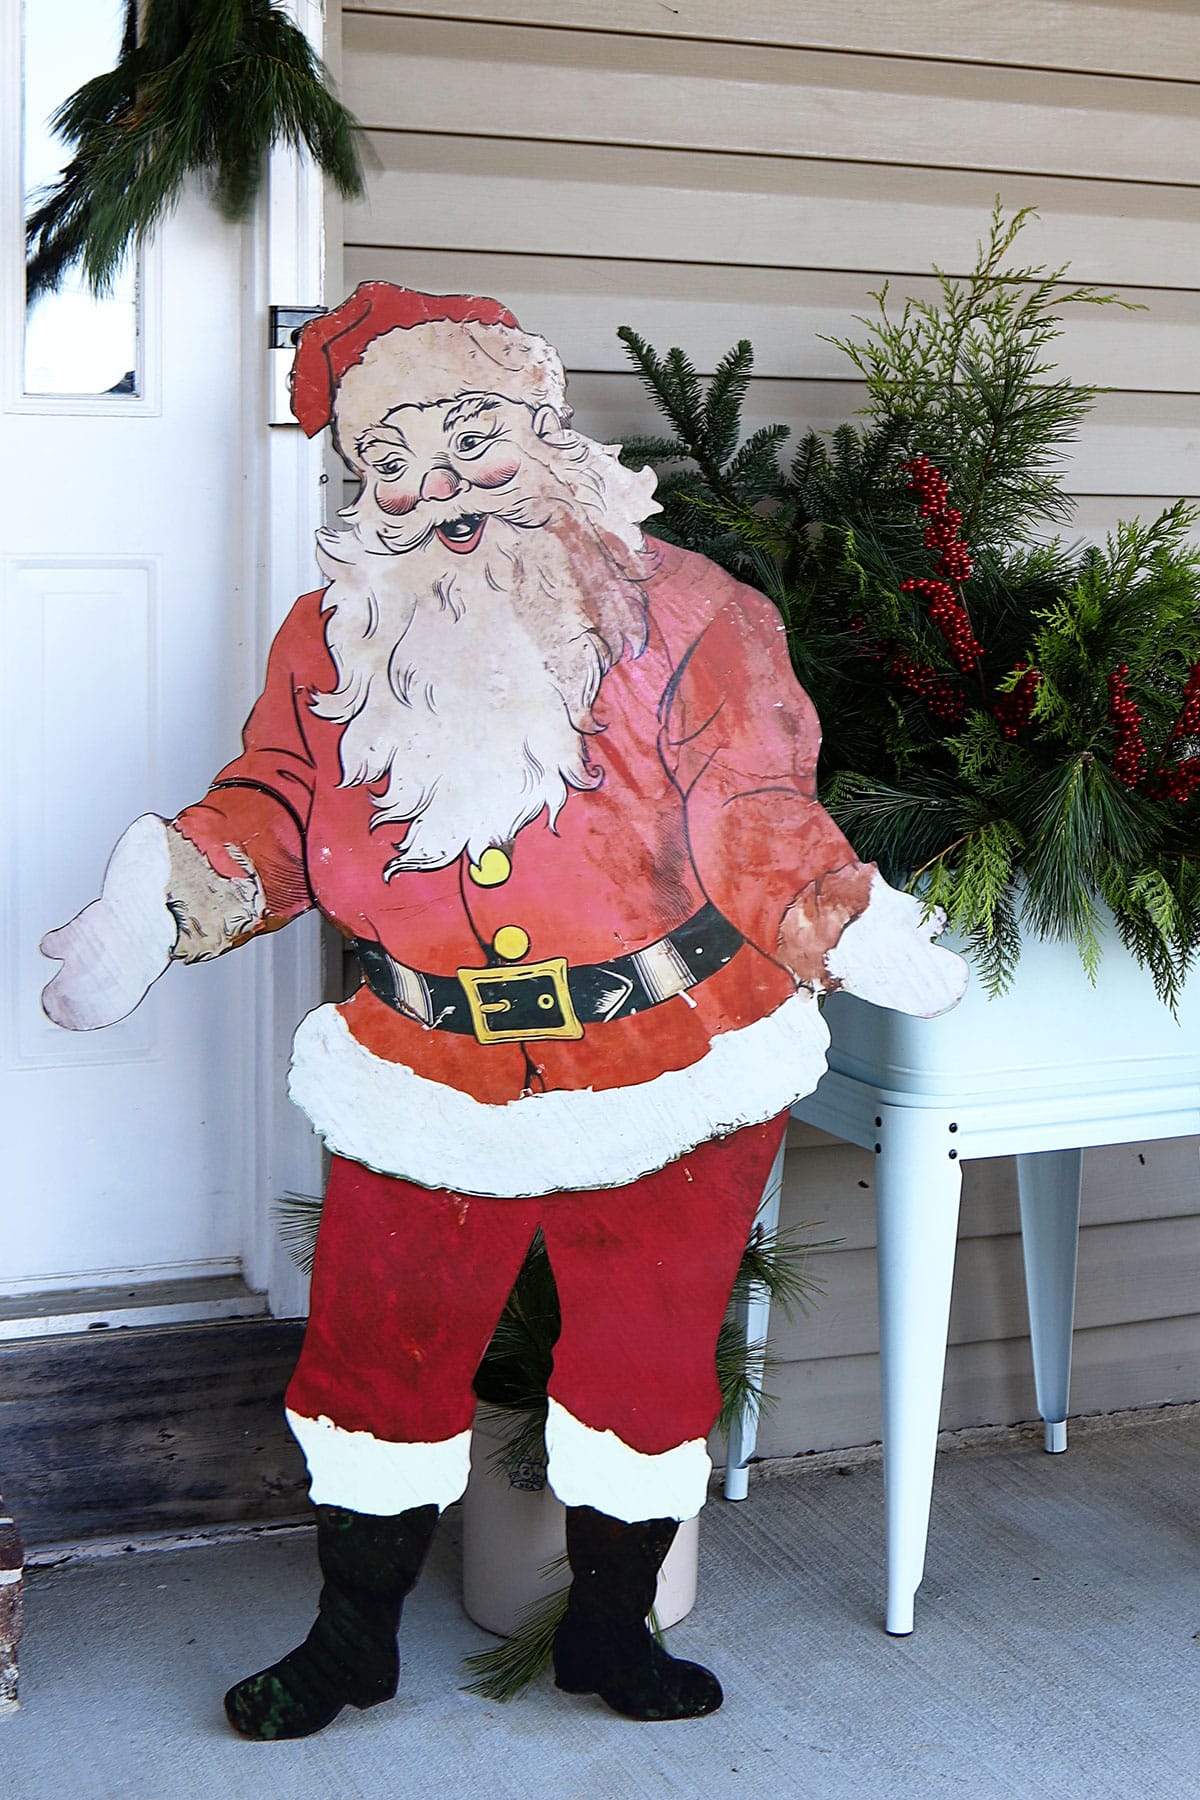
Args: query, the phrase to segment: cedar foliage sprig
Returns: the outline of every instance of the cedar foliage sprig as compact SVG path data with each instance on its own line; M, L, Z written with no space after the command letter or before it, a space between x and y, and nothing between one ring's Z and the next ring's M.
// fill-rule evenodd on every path
M121 53L115 68L87 82L58 109L51 124L74 151L60 179L40 196L26 223L28 298L57 289L68 269L78 263L94 293L107 292L130 246L139 246L177 202L188 174L204 175L222 215L235 221L248 216L261 182L266 152L277 142L306 149L343 195L358 196L363 190L355 120L327 87L328 74L304 36L272 0L147 0L139 29L137 0L128 0Z
M1063 481L1067 455L1098 391L1057 375L1050 355L1066 308L1125 303L1092 287L1067 285L1067 269L1012 265L1010 252L1031 213L1004 214L998 202L971 275L958 281L937 270L938 299L892 307L884 287L859 339L833 338L866 383L861 421L802 436L789 466L778 460L787 427L755 431L749 468L737 464L741 409L753 369L747 343L736 347L737 380L705 385L682 349L661 357L625 327L620 334L674 435L629 446L626 459L664 464L662 536L707 554L772 597L784 616L794 666L822 718L821 796L864 858L946 910L993 994L1012 982L1024 932L1071 940L1094 976L1104 909L1172 1007L1200 945L1200 552L1193 543L1198 511L1178 501L1150 522L1121 522L1101 547L1070 544L1045 532L1071 516Z

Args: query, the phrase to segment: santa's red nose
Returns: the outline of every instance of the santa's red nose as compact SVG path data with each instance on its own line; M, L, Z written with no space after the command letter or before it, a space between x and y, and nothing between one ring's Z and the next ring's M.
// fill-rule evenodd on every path
M459 492L463 484L458 474L453 469L439 466L428 471L422 481L420 489L421 498L426 500L443 501L450 499Z

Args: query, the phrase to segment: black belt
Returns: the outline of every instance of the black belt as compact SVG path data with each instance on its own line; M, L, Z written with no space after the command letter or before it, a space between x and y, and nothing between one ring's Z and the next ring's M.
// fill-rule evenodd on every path
M458 971L450 976L414 970L390 956L378 941L357 939L355 946L368 986L387 1005L435 1028L474 1036L482 1043L581 1037L584 1026L632 1016L690 989L730 961L745 940L710 902L672 933L644 949L595 965L569 966L563 958Z

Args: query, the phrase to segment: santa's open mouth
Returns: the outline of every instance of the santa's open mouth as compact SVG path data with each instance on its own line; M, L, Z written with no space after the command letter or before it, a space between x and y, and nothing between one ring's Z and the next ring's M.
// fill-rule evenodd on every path
M482 536L486 522L486 515L466 514L435 526L435 534L447 549L459 554L469 553L476 548Z

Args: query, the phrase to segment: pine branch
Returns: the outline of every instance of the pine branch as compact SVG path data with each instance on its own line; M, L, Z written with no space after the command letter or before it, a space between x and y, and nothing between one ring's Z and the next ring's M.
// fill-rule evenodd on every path
M649 462L657 463L684 459L688 456L687 446L677 438L649 436L628 436L622 447L622 461L635 469Z
M306 149L339 191L350 198L363 193L357 122L328 89L329 75L298 28L269 0L148 0L138 41L132 0L118 67L86 83L59 108L51 123L73 152L60 178L37 201L26 222L28 298L56 289L70 267L79 264L94 293L106 293L130 248L140 246L176 204L189 174L205 176L219 209L231 220L246 218L259 191L267 152L275 142Z
M316 1242L321 1215L322 1199L313 1196L288 1193L274 1203L277 1228L291 1261L306 1275L311 1275L314 1263Z
M744 1416L757 1420L773 1411L777 1397L766 1384L780 1365L779 1359L771 1355L762 1341L747 1342L737 1326L727 1318L720 1327L716 1349L716 1367L721 1393L721 1408L715 1424L718 1431L727 1438L737 1419Z
M474 1654L464 1659L464 1668L472 1677L463 1690L502 1703L514 1698L540 1676L550 1663L554 1637L565 1616L570 1586L564 1586L543 1600L539 1600L520 1614L514 1634L499 1645Z
M741 412L753 370L753 350L750 341L743 339L722 357L710 382L702 413L700 434L714 463L719 467L729 461L737 448Z
M838 770L831 778L822 796L830 814L851 839L862 859L877 862L886 878L906 885L956 848L965 836L958 797L947 788L940 791L932 784L906 789L852 771Z
M738 534L725 530L713 533L710 524L688 515L694 507L706 508L716 517L727 511L743 518L765 497L779 491L778 450L791 431L783 423L760 429L742 442L741 412L753 370L753 347L743 339L722 357L706 389L692 361L680 347L672 347L663 358L629 326L621 326L617 333L652 398L672 428L673 437L632 439L622 457L632 467L645 460L655 465L684 461L693 467L661 473L658 490L667 537L737 566Z
M503 1479L511 1479L520 1469L546 1468L545 1428L547 1413L547 1397L544 1389L540 1392L531 1391L524 1396L506 1398L502 1404L486 1405L481 1416L499 1441L490 1459L493 1472Z
M565 1585L546 1598L535 1603L520 1614L514 1634L497 1646L464 1658L464 1669L474 1677L463 1690L500 1703L506 1703L520 1694L546 1671L551 1662L554 1636L566 1613L570 1585ZM652 1608L648 1622L651 1630L660 1643L663 1635L656 1612ZM566 1559L562 1558L549 1565L547 1571L566 1566Z

